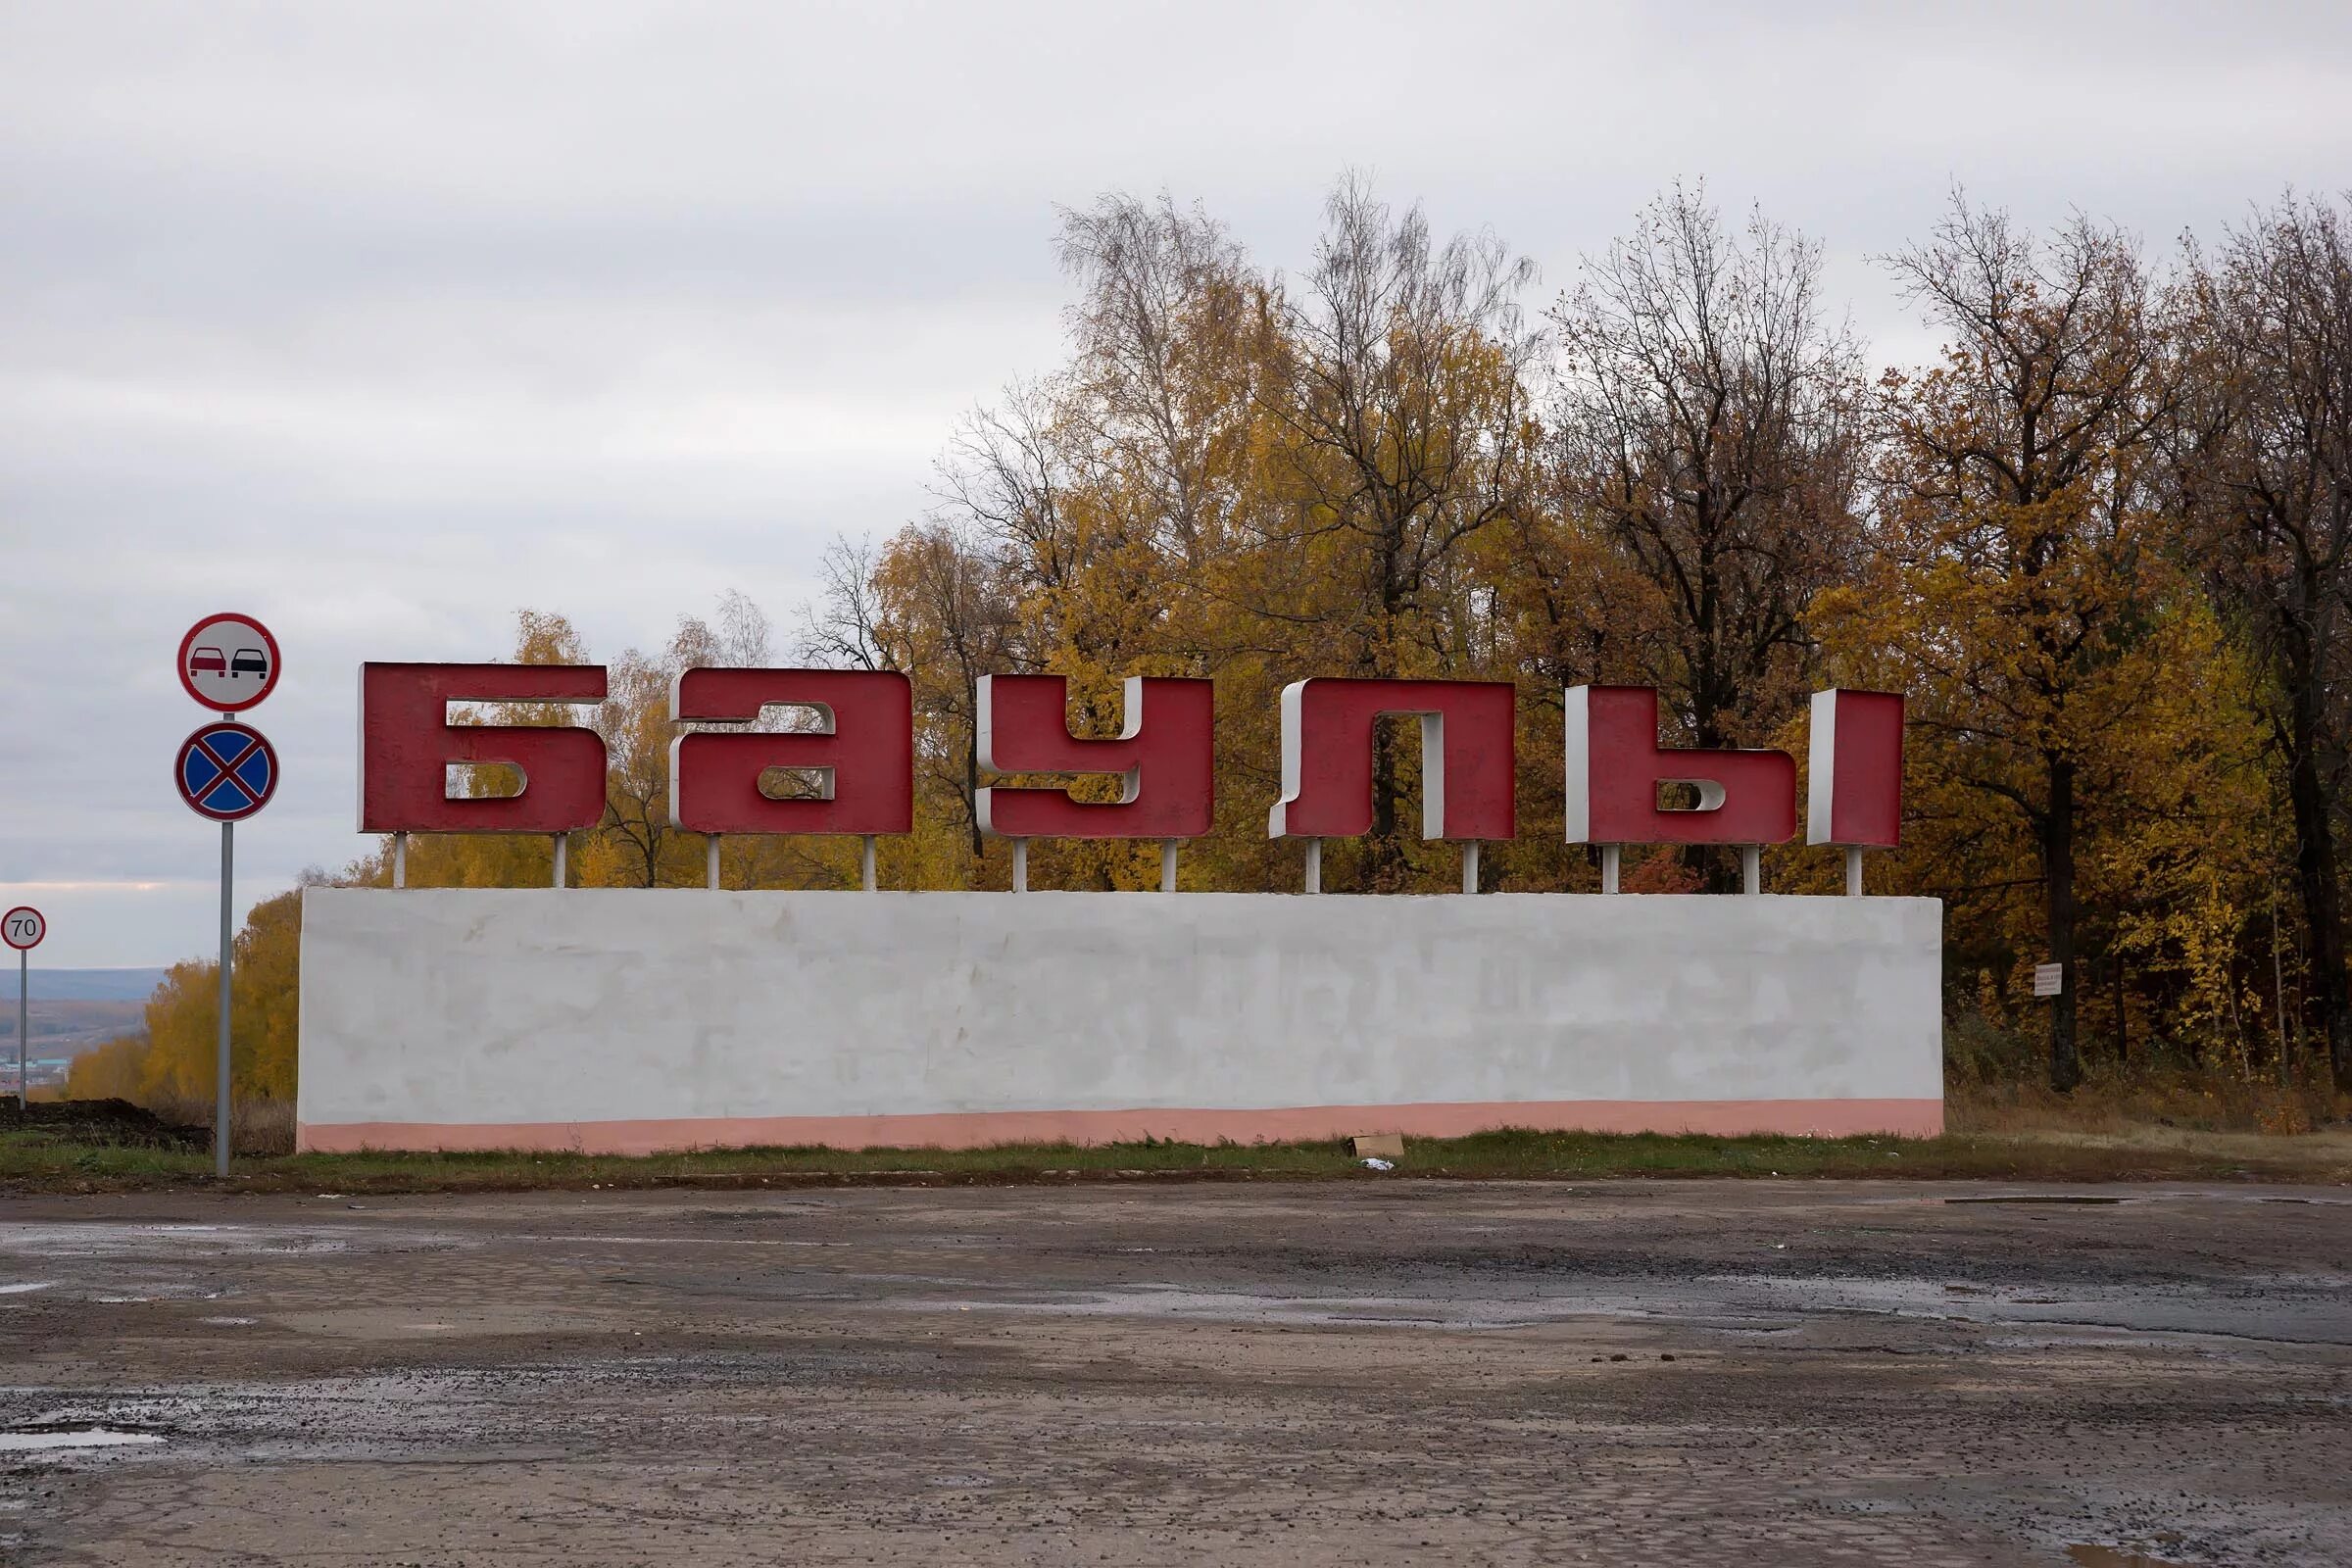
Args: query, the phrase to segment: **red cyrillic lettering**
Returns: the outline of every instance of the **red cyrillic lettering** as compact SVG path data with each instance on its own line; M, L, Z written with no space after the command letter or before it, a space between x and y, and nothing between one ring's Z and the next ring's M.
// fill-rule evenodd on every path
M1068 732L1066 678L1050 675L981 676L975 697L980 766L999 773L1124 774L1123 798L1117 803L1081 803L1059 788L994 786L977 791L975 808L982 831L1010 838L1191 839L1209 832L1214 815L1213 683L1200 678L1129 677L1123 685L1124 729L1117 739L1077 739Z
M817 710L819 729L782 733L689 733L672 741L670 800L673 825L692 831L716 834L903 834L911 830L913 735L910 681L898 672L702 667L683 671L672 686L671 717L681 721L751 722L767 707L788 706ZM775 799L760 790L760 777L769 768L808 769L825 775L821 799Z
M1571 843L1756 845L1785 842L1795 834L1795 770L1793 759L1779 750L1665 749L1658 744L1657 694L1652 688L1579 685L1566 692L1566 839ZM1699 789L1700 805L1693 808L1660 808L1656 803L1659 785L1684 782Z
M1281 695L1283 796L1269 812L1269 837L1351 837L1369 832L1373 822L1373 727L1380 714L1414 714L1421 718L1423 772L1423 838L1451 840L1508 840L1515 835L1515 693L1510 683L1441 680L1315 678L1287 685Z
M1905 701L1900 694L1834 689L1814 693L1811 700L1808 770L1807 843L1855 847L1894 848L1900 843Z
M467 832L559 833L595 826L606 804L606 750L595 731L571 726L452 725L446 717L449 702L599 703L607 696L607 669L600 665L367 662L361 668L360 831L368 832L464 833ZM523 775L523 790L507 797L449 797L446 768L453 763L512 765Z

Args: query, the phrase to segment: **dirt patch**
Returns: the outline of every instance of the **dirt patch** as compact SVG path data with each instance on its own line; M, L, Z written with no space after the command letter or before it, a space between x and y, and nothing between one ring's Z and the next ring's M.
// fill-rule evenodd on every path
M24 1107L14 1101L0 1102L0 1133L34 1132L82 1144L119 1147L199 1150L208 1146L210 1135L206 1129L172 1124L147 1108L124 1100L111 1099L53 1102L35 1101Z

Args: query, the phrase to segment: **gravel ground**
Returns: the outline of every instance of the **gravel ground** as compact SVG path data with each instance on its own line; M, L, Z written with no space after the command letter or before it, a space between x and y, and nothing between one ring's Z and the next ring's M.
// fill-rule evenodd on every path
M637 1564L1278 1563L2343 1564L2352 1554L2352 1197L2340 1188L2044 1189L1811 1183L1462 1184L1381 1183L372 1199L188 1196L19 1200L0 1205L0 1560L30 1563Z

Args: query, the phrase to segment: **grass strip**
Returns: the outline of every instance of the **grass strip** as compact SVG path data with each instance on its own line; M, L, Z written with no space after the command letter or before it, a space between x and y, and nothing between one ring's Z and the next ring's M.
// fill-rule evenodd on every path
M1209 1146L1151 1141L1095 1146L1024 1144L971 1150L780 1148L711 1150L632 1157L540 1152L298 1154L239 1157L226 1184L216 1184L205 1152L102 1144L35 1130L0 1134L0 1191L15 1194L196 1190L222 1186L229 1192L373 1194L698 1187L718 1189L858 1184L932 1186L1112 1181L1394 1180L1400 1176L1459 1179L1548 1180L1702 1177L2041 1181L2264 1180L2352 1183L2352 1147L2335 1138L2265 1138L2157 1143L2068 1134L1954 1134L1933 1139L1670 1136L1503 1130L1455 1139L1410 1139L1395 1173L1369 1171L1341 1141Z

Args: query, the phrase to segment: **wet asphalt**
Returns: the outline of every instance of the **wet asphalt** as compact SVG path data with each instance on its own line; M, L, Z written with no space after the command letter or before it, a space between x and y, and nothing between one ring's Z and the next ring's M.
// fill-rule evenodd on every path
M2352 1559L2352 1190L2265 1186L2065 1188L1773 1182L1473 1184L1398 1179L1344 1183L612 1193L395 1198L195 1196L0 1200L0 1562L107 1564L1403 1563L2339 1564Z

